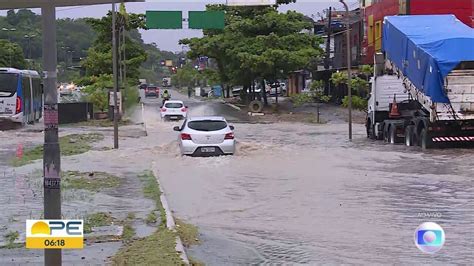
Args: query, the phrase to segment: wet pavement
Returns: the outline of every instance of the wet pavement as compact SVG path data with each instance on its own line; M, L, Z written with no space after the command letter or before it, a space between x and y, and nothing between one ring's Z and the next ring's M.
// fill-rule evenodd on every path
M60 135L76 134L96 132L104 134L104 140L93 144L93 149L83 154L72 156L62 156L61 161L62 171L97 172L104 172L115 175L119 178L119 186L111 188L105 188L98 191L67 189L62 189L62 215L67 219L83 219L89 214L100 212L108 213L117 221L125 220L129 213L134 213L135 219L133 223L137 237L145 237L156 230L156 226L147 226L144 221L149 213L155 209L155 202L144 197L142 189L143 184L138 177L143 171L151 169L151 163L147 161L139 161L130 165L128 155L137 157L133 152L127 152L126 144L121 151L110 150L113 141L111 128L80 127L60 127ZM20 156L27 148L37 145L41 145L43 141L43 134L41 130L41 123L14 130L0 131L0 185L1 189L0 202L2 209L0 217L0 246L4 246L6 242L3 236L10 232L20 232L16 243L25 243L25 219L40 219L43 213L42 164L41 159L32 163L18 168L12 168L10 161L16 156ZM108 262L110 256L114 255L122 245L121 241L116 241L115 235L106 230L101 243L87 242L83 250L67 250L63 252L63 263L70 265L102 265ZM43 263L43 251L20 248L10 249L2 247L0 251L0 265L37 265ZM137 147L136 142L144 133L142 124L121 127L120 140L124 144L131 142L131 147ZM90 235L85 235L88 240Z
M322 125L294 123L255 123L246 115L216 100L189 99L173 92L173 98L183 99L190 109L190 115L223 115L234 125L238 147L235 156L204 158L181 157L177 145L177 134L171 128L183 122L163 122L159 117L160 100L146 99L144 116L148 135L134 134L140 129L121 130L120 147L118 151L100 151L100 147L112 145L111 131L103 130L106 139L96 145L97 150L63 159L65 170L101 169L115 173L134 173L153 167L158 171L159 179L175 216L199 227L202 244L189 249L189 254L208 265L253 264L470 264L474 261L474 183L474 150L437 150L425 152L419 149L388 145L367 140L363 125L354 125L354 142L347 142L347 125L337 122ZM438 222L446 231L446 243L443 249L435 255L422 254L414 245L414 231L419 224L427 221ZM20 138L25 146L42 142L41 133L19 132L16 137L0 145L0 163L4 173L6 157L15 156ZM100 201L126 203L123 209L134 208L146 212L147 207L135 206L134 193L131 189L128 194L117 192L123 197ZM15 169L14 172L29 173L41 167L37 164ZM9 251L0 251L0 265L9 260ZM66 132L88 132L87 128L70 129ZM113 161L105 167L100 161L107 159ZM11 180L1 183L2 187L11 186Z
M354 125L354 142L347 142L347 125L339 123L316 125L291 123L249 124L246 117L242 121L236 111L220 103L189 101L191 115L223 115L236 124L237 152L234 156L207 158L180 157L176 142L177 134L171 131L176 122L160 122L158 108L150 101L146 106L145 116L149 137L155 137L160 146L154 150L155 166L171 207L176 215L199 227L204 243L191 249L190 254L209 265L264 263L268 264L471 264L474 260L474 181L473 150L441 150L427 151L366 140L364 125ZM414 232L418 225L427 221L438 222L446 231L446 245L437 255L424 255L414 246Z

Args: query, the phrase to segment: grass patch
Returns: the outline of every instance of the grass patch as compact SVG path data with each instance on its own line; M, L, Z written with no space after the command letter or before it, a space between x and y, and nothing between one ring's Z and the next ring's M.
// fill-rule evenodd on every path
M101 140L104 138L102 134L94 133L88 134L73 134L61 137L59 139L60 148L62 156L68 156L80 154L84 153L88 151L92 148L90 144ZM43 157L43 145L39 145L33 148L25 150L25 151L21 159L17 158L13 159L12 164L14 166L21 166L30 163L35 160L42 159Z
M195 225L188 224L179 219L175 218L176 226L176 230L182 241L184 246L188 248L193 245L199 244L199 238L198 240L199 234L198 229Z
M161 218L161 223L162 225L166 225L166 215L160 199L161 193L158 183L154 175L151 171L147 171L137 177L142 181L143 187L143 192L145 197L151 199L155 202L156 206L156 210L159 210Z
M105 188L109 188L118 187L121 182L119 177L103 172L85 173L74 171L68 171L62 173L62 180L61 185L63 189L81 189L93 191L97 192L98 191Z
M91 233L93 227L97 227L110 225L113 221L114 220L112 216L110 214L102 212L97 212L99 213L94 213L87 216L84 223L84 233Z
M19 237L19 232L17 231L11 231L4 235L4 237L7 243L5 246L5 248L11 249L13 248L17 248L18 246L18 244L14 243ZM22 245L21 242L20 245Z
M175 251L177 233L171 231L166 228L166 215L160 199L161 193L157 180L151 171L148 171L138 176L143 185L143 190L145 197L154 200L156 205L156 210L160 210L161 219L161 223L157 231L151 235L144 238L133 240L121 248L117 254L112 258L113 265L184 265L179 253ZM185 246L187 246L198 243L197 236L197 227L187 224L178 220L177 232L181 237ZM146 218L147 223L158 219L155 211L151 211ZM204 264L189 257L191 265L204 265ZM127 229L124 226L124 235Z
M155 211L151 211L147 216L145 220L146 223L149 224L155 224L157 221L157 217L155 213Z
M122 239L122 240L126 241L130 241L135 235L135 230L131 224L130 221L126 221L123 226Z
M127 215L126 219L129 220L133 220L137 217L136 216L134 212L129 212Z
M129 244L121 248L117 254L112 259L114 265L184 265L179 255L175 250L176 241L175 240L175 234L167 229L163 228L149 236L132 242Z
M95 120L90 120L76 123L63 125L63 126L70 127L112 127L114 126L114 122L109 120L110 119L98 119L100 120L93 119ZM134 124L128 119L122 119L119 123L118 122L119 126L124 126Z
M188 256L188 259L190 263L190 265L195 266L202 266L206 265L202 262L190 256Z

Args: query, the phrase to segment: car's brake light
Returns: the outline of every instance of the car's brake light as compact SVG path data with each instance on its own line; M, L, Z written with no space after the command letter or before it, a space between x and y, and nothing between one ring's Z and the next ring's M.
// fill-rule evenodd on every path
M22 102L20 97L18 96L17 95L16 102L16 114L20 113L22 110Z
M187 110L186 106L185 108L184 106L181 110L182 112L186 112Z
M166 112L167 109L165 108L161 108L162 113L163 112Z
M234 139L234 133L231 132L226 134L224 139Z
M186 133L181 133L181 139L184 140L192 140L191 137L191 135Z

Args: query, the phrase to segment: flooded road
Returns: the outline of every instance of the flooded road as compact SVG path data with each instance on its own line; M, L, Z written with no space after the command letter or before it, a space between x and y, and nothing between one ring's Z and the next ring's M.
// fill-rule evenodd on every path
M153 152L154 164L171 207L176 215L200 227L203 243L189 251L194 257L210 265L262 263L267 264L314 264L329 263L384 264L388 263L403 264L471 264L474 260L474 172L473 150L438 150L425 152L415 148L388 145L366 140L363 125L356 125L353 143L347 141L347 124L308 125L293 123L263 124L249 124L238 112L223 104L214 102L197 102L187 101L192 115L223 115L235 123L238 148L234 156L207 158L180 157L176 142L177 134L170 129L178 123L159 121L158 102L146 104L145 115L149 137L154 138L158 146ZM418 225L427 221L439 223L447 233L445 247L435 255L422 254L414 245L414 232Z
M171 129L182 122L162 122L159 116L159 100L146 100L144 115L148 136L140 135L140 126L120 127L120 150L101 149L112 146L112 128L98 129L106 138L85 154L61 158L63 170L83 171L105 171L123 177L123 190L113 190L106 194L89 195L64 193L63 214L67 217L83 216L87 210L113 211L118 218L123 218L131 210L136 210L138 216L145 216L153 206L140 196L140 184L134 179L136 174L153 167L158 171L159 179L175 216L199 227L202 243L190 249L188 254L209 265L251 264L471 264L474 260L474 150L437 150L426 152L419 149L388 145L366 140L363 125L354 125L354 142L347 142L347 125L336 122L321 125L294 123L255 123L246 115L218 101L205 101L183 98L174 91L173 98L182 98L189 107L191 115L224 115L234 127L238 146L235 156L207 158L180 157L177 143L177 133ZM24 220L30 217L37 218L42 212L42 193L40 183L28 181L34 177L41 183L41 161L18 168L9 167L9 160L28 147L43 143L42 133L21 130L0 132L0 160L2 193L0 198L3 208L0 220L0 235L13 230L24 234ZM446 231L446 243L442 250L434 255L423 254L414 246L414 231L419 224L427 221L439 223ZM101 246L89 246L80 252L65 253L65 260L75 263L103 264L120 247L119 243ZM0 265L35 264L42 260L42 252L30 252L24 249L4 250L0 251ZM86 133L88 129L76 128L60 128L61 134ZM85 260L77 261L81 256L86 253Z

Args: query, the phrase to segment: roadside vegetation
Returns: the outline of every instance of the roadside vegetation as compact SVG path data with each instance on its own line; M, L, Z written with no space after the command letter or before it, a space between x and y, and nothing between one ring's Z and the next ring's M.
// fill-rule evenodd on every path
M198 229L196 226L186 223L183 221L179 219L175 218L176 226L176 230L182 241L184 246L187 248L191 247L190 246L199 244L199 234Z
M97 227L110 225L114 220L114 219L109 213L101 212L97 212L99 213L94 213L90 214L85 218L84 225L84 233L90 233L92 232L92 228Z
M114 122L108 119L94 119L90 120L71 124L60 125L63 127L112 127L114 126ZM133 124L134 123L130 120L125 118L119 121L119 126L124 126Z
M19 248L25 245L22 243L15 243L15 242L19 237L19 232L17 231L10 231L4 235L4 238L6 242L6 245L1 247L0 248L6 248L8 249Z
M146 221L148 223L155 223L158 219L156 212L160 213L160 224L156 232L145 238L135 239L129 238L122 236L126 243L112 259L113 265L183 265L180 255L175 249L176 243L176 239L177 233L182 239L186 247L198 243L198 232L196 227L180 221L177 225L177 232L170 231L166 227L166 215L160 199L161 193L158 182L151 171L147 171L138 176L143 183L143 192L146 198L152 199L156 205L156 209L148 214ZM192 265L204 265L190 258L189 258ZM128 231L125 223L124 234Z
M160 219L161 225L167 226L166 225L166 215L160 199L161 193L158 183L155 177L151 171L147 171L138 176L141 181L142 181L143 187L143 192L145 197L150 199L154 201L156 207L155 211L158 211L160 214ZM151 220L154 217L150 217Z
M121 182L119 177L103 172L98 172L86 173L75 171L68 171L66 172L62 172L62 180L61 185L63 189L82 189L96 192L102 189L118 187Z
M59 142L60 146L61 156L70 156L84 153L88 151L92 148L91 144L98 141L103 140L103 135L96 133L92 133L88 134L73 134L65 136L59 138ZM21 158L17 158L13 159L12 164L14 166L20 166L28 164L35 160L42 159L43 157L43 145L39 145L33 148L25 150Z
M147 237L136 240L121 248L117 254L112 259L113 265L182 265L183 263L179 255L175 250L176 240L175 242L176 237L174 233L164 228L162 228L151 235Z

